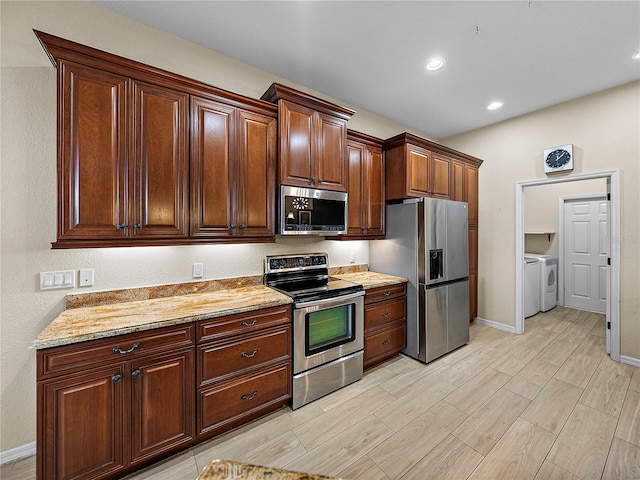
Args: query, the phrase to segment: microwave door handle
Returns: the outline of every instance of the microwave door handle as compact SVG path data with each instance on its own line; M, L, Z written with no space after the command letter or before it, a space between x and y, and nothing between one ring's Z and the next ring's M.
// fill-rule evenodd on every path
M356 298L364 295L364 291L360 291L362 292L358 292L346 295L329 298L325 299L309 301L305 302L295 302L294 305L297 308L303 308L311 306L320 306L332 303L341 302L344 300L348 300Z

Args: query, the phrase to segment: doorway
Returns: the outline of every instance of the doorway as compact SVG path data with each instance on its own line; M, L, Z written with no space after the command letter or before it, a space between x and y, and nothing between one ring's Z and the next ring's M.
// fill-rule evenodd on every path
M523 277L524 267L524 189L528 187L596 179L605 179L609 198L608 229L608 238L610 264L606 269L606 318L608 328L607 335L610 339L610 356L615 361L620 361L619 342L620 257L620 244L612 240L620 237L620 176L619 169L594 173L559 177L516 183L516 202L515 237L516 241L515 256L516 277L515 294L515 333L522 334L525 330L525 325L523 313L524 293Z

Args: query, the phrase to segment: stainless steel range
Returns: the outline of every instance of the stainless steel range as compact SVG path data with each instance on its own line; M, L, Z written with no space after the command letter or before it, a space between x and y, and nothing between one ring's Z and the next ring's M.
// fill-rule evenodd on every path
M297 408L362 378L363 372L364 289L361 285L332 277L328 273L328 254L324 253L266 256L264 284L293 298L293 378L292 409Z

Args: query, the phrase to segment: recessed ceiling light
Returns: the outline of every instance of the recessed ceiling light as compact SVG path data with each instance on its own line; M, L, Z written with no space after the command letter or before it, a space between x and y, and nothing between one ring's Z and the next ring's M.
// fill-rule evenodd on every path
M438 70L444 66L444 60L440 58L435 58L426 63L425 68L429 71L433 71Z
M640 51L638 52L632 56L632 58L637 60L640 59Z
M504 105L503 102L498 101L494 101L487 106L487 109L491 110L495 110L500 108Z

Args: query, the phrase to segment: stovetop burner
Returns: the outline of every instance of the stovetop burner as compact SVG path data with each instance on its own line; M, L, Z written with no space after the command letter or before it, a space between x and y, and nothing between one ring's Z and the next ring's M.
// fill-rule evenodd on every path
M265 260L265 269L264 284L293 298L294 302L317 300L342 296L363 291L363 287L358 284L337 278L328 276L328 253L286 255L280 256L268 256Z

